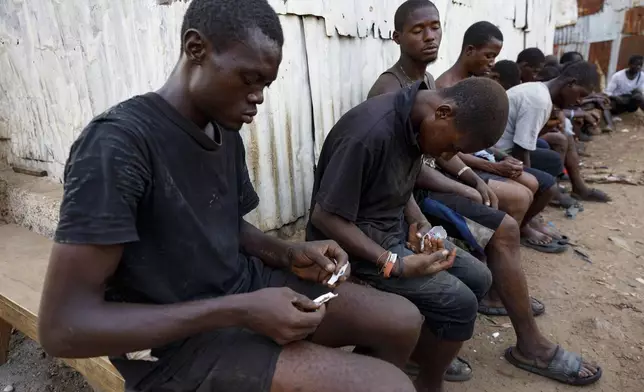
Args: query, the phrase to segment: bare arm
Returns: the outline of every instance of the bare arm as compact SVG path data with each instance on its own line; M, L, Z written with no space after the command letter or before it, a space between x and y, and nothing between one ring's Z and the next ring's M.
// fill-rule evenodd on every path
M247 306L246 294L229 296L213 299L166 305L133 304L105 302L104 295L106 281L115 272L121 258L124 246L118 245L107 246L54 244L46 277L39 316L39 334L41 343L47 352L54 356L72 358L122 354L161 346L212 329L243 325Z
M462 172L460 171L467 166L456 154L453 158L448 161L443 160L445 159L440 158L436 160L439 165L447 172L460 180L471 187L477 187L483 181L476 173L471 170L466 170ZM461 173L459 177L459 172Z
M411 224L418 223L420 227L426 225L431 227L428 221L420 209L417 203L412 195L406 205L404 211L405 218L407 223L411 225Z
M416 181L416 188L425 189L436 192L451 193L457 194L482 203L481 195L473 188L447 177L438 171L426 165L423 165Z
M484 159L475 156L470 154L465 154L459 153L459 157L463 162L463 163L472 168L483 171L491 173L495 173L494 163Z
M266 234L251 224L242 219L240 230L240 244L245 253L249 255L254 256L260 259L266 264L275 268L285 268L289 266L288 256L288 250L294 244Z
M311 217L311 223L326 236L334 240L348 253L361 259L375 263L379 260L377 259L387 251L363 233L354 223L339 216L326 211L316 204Z
M525 167L531 167L530 156L529 151L520 146L516 144L515 144L512 151L512 155L517 159L523 162L523 163Z

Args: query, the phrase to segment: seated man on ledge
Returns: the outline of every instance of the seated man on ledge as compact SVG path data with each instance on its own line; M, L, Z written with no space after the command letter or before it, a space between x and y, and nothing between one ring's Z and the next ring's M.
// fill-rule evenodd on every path
M634 55L629 58L628 68L622 70L615 73L611 78L605 91L610 98L611 104L611 112L614 114L619 114L627 112L635 112L638 108L644 110L644 72L642 68L644 60L644 56L640 55Z
M547 229L545 224L534 218L543 210L557 193L555 178L548 173L532 168L524 168L519 160L494 149L490 149L471 154L458 154L462 161L475 170L478 176L486 180L499 199L499 209L511 215L521 227L521 243L540 243L538 250L549 253L560 253L566 251L567 245L561 242L561 235L557 238L543 233ZM490 75L494 68L494 60L501 50L503 43L503 35L497 27L487 21L481 21L470 26L464 35L461 54L455 64L438 78L436 83L438 88L449 87L468 77ZM518 80L519 68L514 65ZM493 155L504 157L497 161Z
M545 82L532 82L520 84L507 91L510 102L510 114L505 132L495 147L523 162L526 167L531 167L547 172L555 177L560 175L563 171L562 163L565 163L572 185L573 197L579 200L602 202L610 201L610 197L600 190L588 187L581 174L574 137L571 132L546 134L544 138L551 147L556 149L562 157L553 165L550 156L554 151L547 148L540 148L538 144L539 135L551 116L554 105L563 109L569 108L590 94L598 86L598 74L595 66L585 61L580 61L567 66L557 78Z
M413 253L419 250L420 237L430 229L412 195L421 166L423 154L448 159L459 152L472 153L490 147L501 135L507 121L508 101L504 90L498 83L486 78L470 78L444 90L429 91L423 82L416 82L410 87L369 99L345 114L331 130L324 143L316 171L311 207L311 220L307 228L307 240L334 239L347 251L352 262L354 275L380 290L400 294L416 304L426 319L417 350L412 357L421 367L417 386L420 391L442 391L442 375L464 342L472 337L478 303L490 284L490 275L483 263L460 251L451 268L437 273L435 254ZM570 384L585 384L595 382L601 375L600 369L547 340L539 331L532 315L526 282L518 261L504 265L490 263L496 288L511 316L518 336L518 345L507 350L506 357L515 366ZM411 227L409 237L405 238L407 224ZM436 249L426 244L425 252ZM439 265L451 263L438 260ZM431 351L431 357L422 355Z
M417 344L422 322L418 309L405 298L346 282L336 289L337 298L320 307L311 300L332 290L325 285L331 275L347 265L347 254L332 241L291 243L266 235L242 218L258 205L258 198L249 179L243 143L239 131L243 124L252 122L266 87L275 81L282 57L283 35L279 19L266 0L193 0L188 7L181 32L182 50L178 64L161 90L129 99L95 118L83 131L72 148L65 172L65 192L41 304L39 334L44 349L53 356L72 358L108 356L124 377L127 391L160 391L311 392L326 391L369 392L415 392L412 381L401 371ZM374 358L332 349L348 345L364 346Z

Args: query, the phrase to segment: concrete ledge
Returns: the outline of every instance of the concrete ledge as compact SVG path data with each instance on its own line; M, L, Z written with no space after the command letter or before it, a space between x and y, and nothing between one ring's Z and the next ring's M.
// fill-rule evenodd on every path
M28 175L15 173L11 168L0 167L0 221L17 224L46 237L52 239L59 219L59 210L63 192L63 185L52 182L49 178L32 177ZM303 217L292 223L267 233L284 239L297 240L304 240L304 230L308 217Z
M58 220L60 203L62 199L63 188L61 184L53 183L49 178L39 178L15 173L10 168L2 167L0 171L0 219L7 223L14 223L52 239Z

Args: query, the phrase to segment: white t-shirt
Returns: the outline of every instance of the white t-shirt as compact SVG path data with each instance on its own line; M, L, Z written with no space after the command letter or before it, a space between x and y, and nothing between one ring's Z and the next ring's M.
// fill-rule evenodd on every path
M605 91L606 94L610 96L617 96L626 94L630 94L633 90L638 89L639 91L644 93L644 71L640 72L634 79L628 79L626 72L626 68L622 70L617 72L612 76L608 85Z
M507 93L509 101L509 115L505 130L499 141L496 143L495 147L504 152L510 152L516 144L528 151L535 151L539 132L544 127L551 115L553 106L549 90L545 84L540 82L530 82L518 85L508 90Z

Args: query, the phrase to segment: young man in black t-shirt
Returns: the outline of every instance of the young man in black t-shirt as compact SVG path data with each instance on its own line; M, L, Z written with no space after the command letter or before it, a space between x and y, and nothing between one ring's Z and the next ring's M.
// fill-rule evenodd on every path
M266 235L242 218L258 205L258 197L250 182L239 130L244 123L251 123L263 99L263 90L275 80L282 57L283 33L277 15L265 0L192 0L183 21L181 59L161 90L127 100L92 120L73 145L65 172L65 192L42 300L39 335L46 352L58 357L81 357L108 356L124 377L128 391L224 391L247 392L292 391L415 391L410 379L396 366L403 367L415 347L423 321L416 307L401 297L344 282L337 290L338 297L319 307L311 299L332 290L323 283L347 264L347 254L333 241L292 244ZM384 361L327 348L357 344Z
M458 152L474 152L491 146L501 134L507 118L508 104L504 89L490 79L472 78L440 92L428 90L424 82L416 82L410 87L369 99L343 116L329 133L323 146L316 171L307 236L311 240L334 239L349 253L355 275L378 289L404 296L418 306L425 319L424 329L414 356L420 367L418 390L442 391L443 374L465 341L472 337L479 302L491 285L491 274L484 264L446 241L444 246L452 252L452 260L444 260L448 252L441 256L441 246L425 246L424 252L420 247L421 238L431 227L415 202L413 192L422 163L423 154L448 160ZM480 123L488 124L485 131L481 131Z

